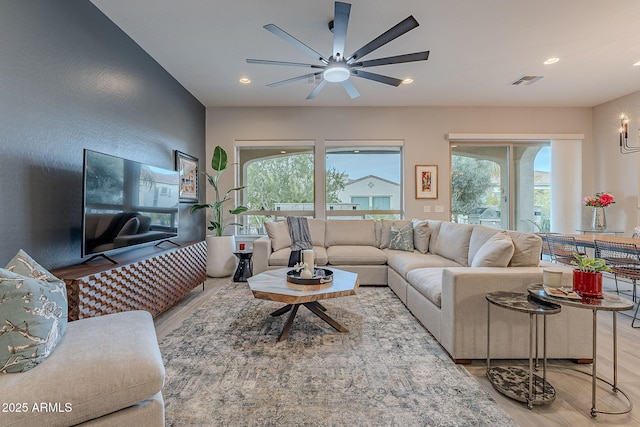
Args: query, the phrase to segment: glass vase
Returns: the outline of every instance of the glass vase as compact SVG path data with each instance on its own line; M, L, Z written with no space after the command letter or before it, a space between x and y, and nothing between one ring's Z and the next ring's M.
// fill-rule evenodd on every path
M607 226L605 211L604 207L593 207L592 226L592 230L603 231L607 228Z

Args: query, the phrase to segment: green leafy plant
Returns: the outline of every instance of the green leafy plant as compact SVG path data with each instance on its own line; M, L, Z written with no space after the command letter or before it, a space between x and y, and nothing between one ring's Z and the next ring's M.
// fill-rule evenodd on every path
M215 236L222 236L226 226L231 225L243 226L240 223L230 222L231 220L225 217L225 204L232 201L232 194L245 188L244 186L233 188L224 193L224 197L220 198L221 192L219 185L219 180L222 174L228 167L228 160L226 151L221 146L216 146L212 157L211 164L212 169L217 172L212 175L204 171L209 183L215 189L215 203L211 204L196 204L191 207L191 214L201 209L211 209L212 217L209 223L208 229L215 232ZM245 212L248 208L244 206L238 206L227 211L231 215L236 215Z
M577 266L578 271L587 272L593 272L612 271L606 264L606 260L599 258L590 258L576 253L573 257L577 260L571 262L571 264Z

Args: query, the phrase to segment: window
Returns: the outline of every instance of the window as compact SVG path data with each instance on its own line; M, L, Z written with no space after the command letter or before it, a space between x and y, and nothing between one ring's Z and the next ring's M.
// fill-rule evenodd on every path
M240 186L247 186L242 192L241 204L247 206L249 210L238 219L244 225L238 229L237 234L265 234L264 223L291 215L314 217L314 151L313 146L306 146L304 141L294 145L287 144L277 145L273 142L248 142L249 146L238 144L239 172L239 178ZM275 144L270 146L262 144Z
M292 215L310 217L324 217L328 219L345 218L399 219L402 214L402 142L394 141L347 141L317 142L313 141L235 141L238 169L238 185L247 187L240 193L240 204L247 206L249 210L237 219L244 226L237 229L237 233L250 235L265 234L264 223ZM326 164L321 171L316 171L316 164ZM314 177L320 177L319 183Z
M462 223L478 224L501 229L510 229L526 231L549 231L550 219L549 143L486 143L480 145L476 143L457 143L451 146L451 203L452 221Z
M352 141L327 142L326 151L326 166L325 187L327 206L326 214L328 219L335 218L378 218L399 219L402 214L402 148L401 143L394 141L358 142L363 145L356 144Z

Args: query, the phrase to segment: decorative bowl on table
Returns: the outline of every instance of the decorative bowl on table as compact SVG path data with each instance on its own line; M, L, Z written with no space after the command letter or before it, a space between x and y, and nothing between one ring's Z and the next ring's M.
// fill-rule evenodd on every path
M287 272L287 281L291 283L297 284L308 285L313 285L324 284L332 282L333 278L333 273L331 270L320 268L315 268L313 277L309 279L305 279L300 276L301 271L291 270Z

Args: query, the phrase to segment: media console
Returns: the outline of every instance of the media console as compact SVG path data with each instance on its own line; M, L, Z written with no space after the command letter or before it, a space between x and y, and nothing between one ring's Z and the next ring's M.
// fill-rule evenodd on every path
M124 311L137 310L147 310L155 317L178 302L186 294L206 280L206 242L187 242L176 248L164 249L152 246L144 247L114 256L119 264L115 265L105 260L97 260L92 264L81 264L65 267L52 271L54 275L65 281L67 288L70 321Z

